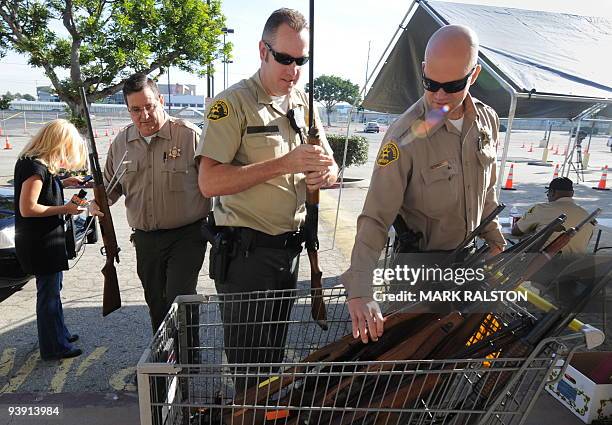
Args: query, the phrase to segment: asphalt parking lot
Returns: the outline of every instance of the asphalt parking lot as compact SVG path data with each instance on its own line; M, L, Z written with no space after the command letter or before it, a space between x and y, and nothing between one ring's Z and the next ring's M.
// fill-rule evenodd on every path
M101 314L103 258L98 251L99 245L87 247L65 274L62 296L67 325L71 331L81 336L77 346L85 351L81 357L60 361L42 361L38 355L35 308L36 291L34 282L30 282L17 292L0 292L0 424L24 424L30 422L6 416L6 406L20 404L49 404L63 406L62 416L31 422L38 424L138 424L137 394L133 379L135 365L151 339L148 313L141 286L136 274L135 252L128 241L131 230L127 224L123 205L120 201L112 210L121 252L121 261L117 268L124 307L104 318ZM347 169L346 176L362 179L343 188L322 191L321 200L321 242L320 259L327 285L335 284L335 277L347 268L355 230L355 223L366 195L370 176L380 141L385 135L381 133L364 134L369 142L369 160L365 166ZM533 203L545 201L544 186L552 177L552 167L540 167L527 164L541 156L542 149L536 148L530 154L521 144L539 143L542 132L514 132L509 155L514 165L516 191L502 193L502 201L524 210ZM612 193L595 191L589 188L598 182L602 168L612 157L603 137L593 137L590 166L585 173L585 181L578 186L576 198L587 209L604 207L603 217L612 218ZM27 127L24 132L23 118L17 117L7 122L1 139L3 146L8 135L12 150L0 150L0 185L10 185L16 157L36 129L45 121L56 116L37 114L27 118ZM94 125L100 135L97 141L102 165L113 134L129 122L125 119L96 117ZM540 411L545 412L546 422L567 425L580 422L558 404L544 396ZM208 254L199 276L198 293L211 293L215 289L208 275ZM557 132L552 135L552 145L567 143L567 133ZM309 275L308 260L303 258L300 269L301 279L307 279ZM612 234L603 234L602 244L612 245ZM337 200L341 197L340 212L335 233ZM531 425L544 423L535 415ZM551 154L551 159L557 160L562 157ZM341 132L341 127L330 130ZM551 420L557 414L558 420Z

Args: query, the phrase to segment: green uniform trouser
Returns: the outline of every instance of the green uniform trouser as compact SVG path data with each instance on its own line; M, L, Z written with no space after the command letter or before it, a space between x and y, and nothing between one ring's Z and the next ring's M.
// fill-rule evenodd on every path
M239 293L247 293L253 291L296 289L301 246L282 249L264 248L260 247L248 248L248 256L242 246L238 249L236 255L229 263L226 282L221 283L215 282L217 292L223 296L223 301L220 306L221 314L224 325L224 347L229 363L259 363L282 362L284 357L284 349L288 327L284 322L289 320L294 299L265 299L263 295L254 300L249 294L233 295ZM237 393L254 384L255 380L236 377L235 381ZM244 373L246 368L237 368L236 373ZM251 368L248 372L257 372ZM261 371L267 373L270 369ZM262 324L266 322L274 323Z
M137 272L143 286L145 297L149 310L153 332L158 329L176 296L196 294L196 288L199 272L202 266L205 254L206 244L200 232L201 221L175 229L150 231L135 230L134 237L137 260ZM199 347L198 332L198 309L190 309L187 315L188 327L192 329L188 334L188 347Z

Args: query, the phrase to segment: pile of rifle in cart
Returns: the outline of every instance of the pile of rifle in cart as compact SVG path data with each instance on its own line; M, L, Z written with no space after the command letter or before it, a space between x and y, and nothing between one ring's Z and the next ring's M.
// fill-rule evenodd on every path
M581 292L568 308L555 308L539 315L516 315L512 321L495 316L496 306L489 304L484 311L481 302L451 304L447 313L431 312L422 313L424 306L419 306L419 314L405 308L386 313L384 335L375 343L364 344L350 334L308 355L299 365L282 371L237 394L232 403L217 411L213 422L228 424L327 424L338 425L371 423L384 424L401 423L399 410L423 408L423 400L435 398L436 393L447 389L453 376L452 370L462 366L460 359L498 358L515 359L527 357L542 339L561 335L584 307L610 280L612 265L601 278ZM598 209L577 226L567 229L562 227L566 217L562 215L532 236L524 239L509 248L501 255L489 258L486 244L455 266L485 267L487 279L477 283L483 289L510 290L527 281L558 253L583 226L593 221L602 210ZM473 383L471 392L461 400L463 409L480 410L502 390L512 375L511 371L499 370L481 375L481 379ZM407 368L414 372L419 366L397 362L409 360L440 360L456 359L449 363L440 362L406 379ZM488 217L451 256L460 252L480 230L502 210L503 204ZM560 234L549 243L550 236L561 230ZM379 411L375 416L367 412L375 408Z

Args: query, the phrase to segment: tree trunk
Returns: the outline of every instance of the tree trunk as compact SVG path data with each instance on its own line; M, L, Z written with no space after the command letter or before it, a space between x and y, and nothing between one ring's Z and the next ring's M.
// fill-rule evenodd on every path
M328 127L332 126L331 125L330 120L331 111L332 113L332 108L326 108L327 122Z

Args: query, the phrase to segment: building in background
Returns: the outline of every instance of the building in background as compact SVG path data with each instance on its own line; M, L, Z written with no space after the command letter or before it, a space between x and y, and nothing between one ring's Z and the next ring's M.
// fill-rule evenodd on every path
M55 94L55 90L50 86L37 86L36 89L37 96L37 100L41 102L60 102L59 97Z

